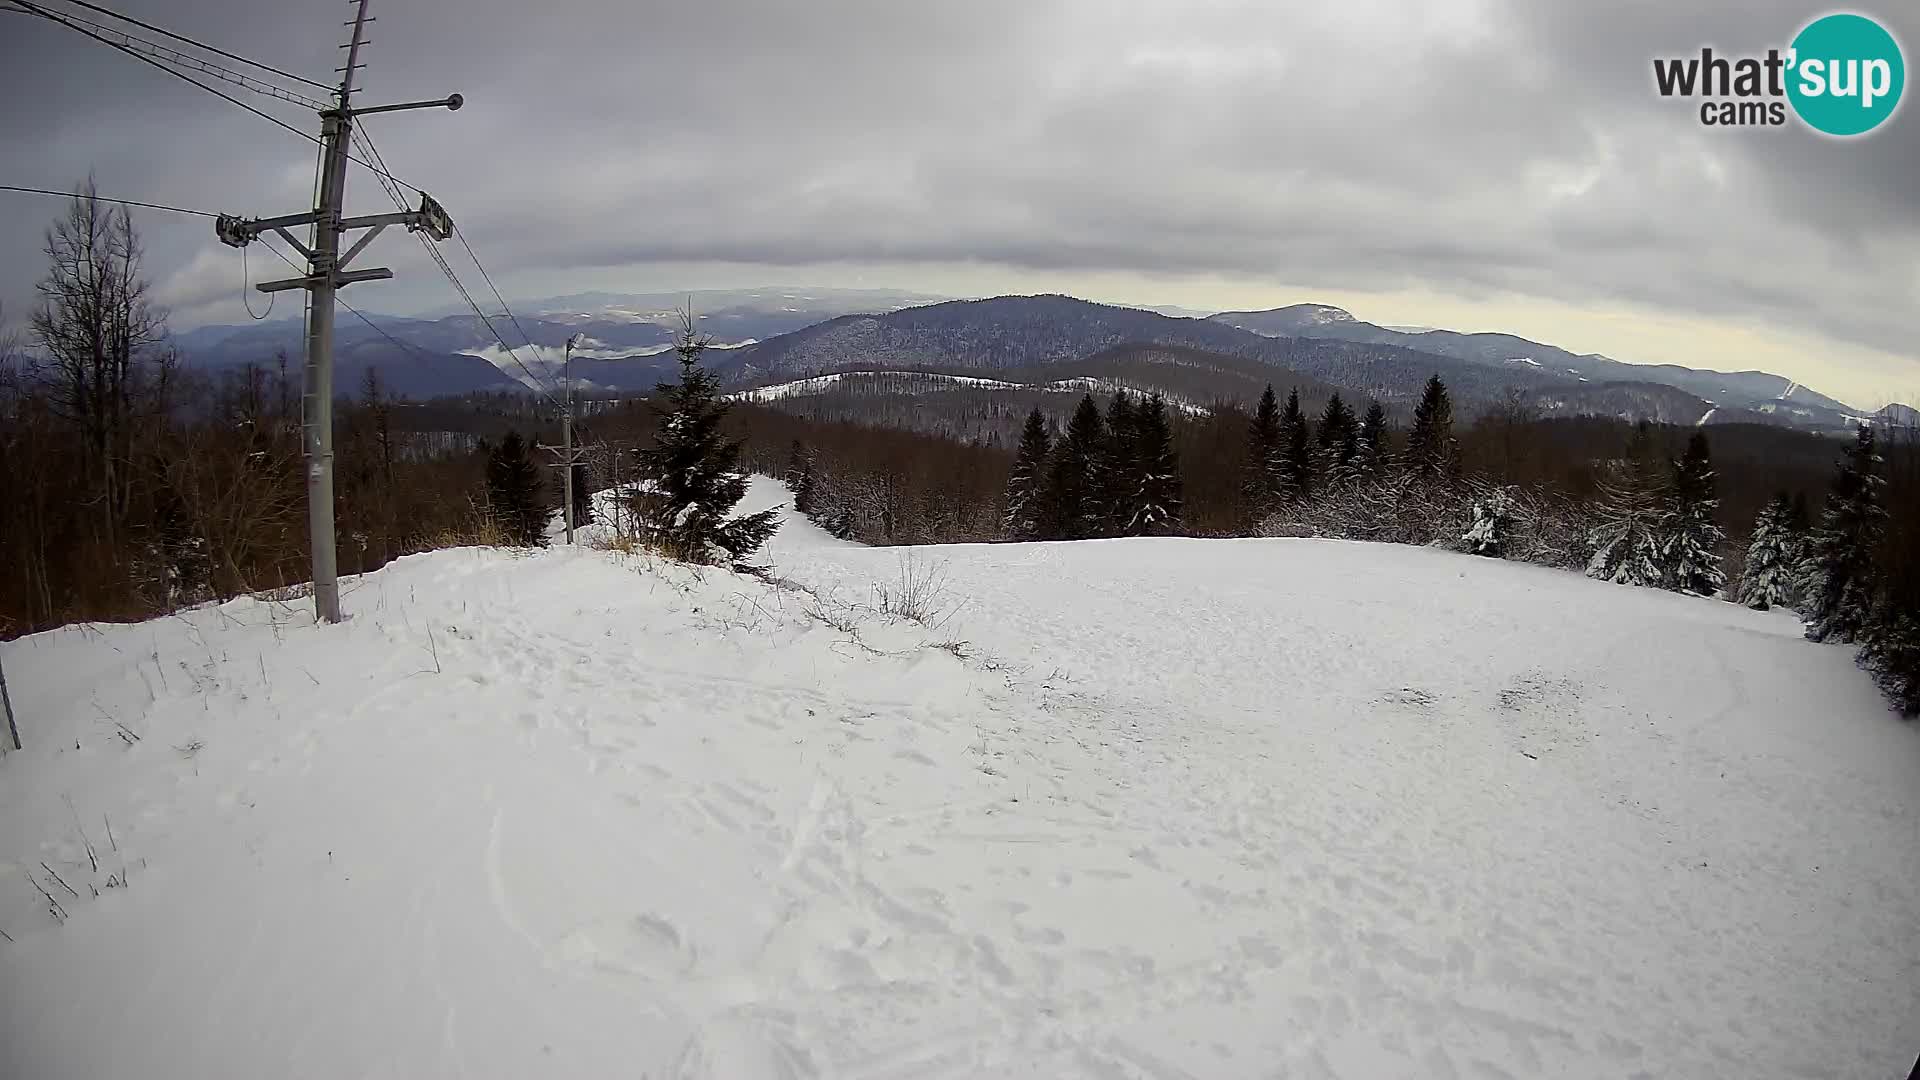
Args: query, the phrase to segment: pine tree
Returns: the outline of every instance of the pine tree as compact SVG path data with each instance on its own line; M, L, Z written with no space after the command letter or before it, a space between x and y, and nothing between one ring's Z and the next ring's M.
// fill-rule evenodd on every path
M1635 429L1624 460L1615 463L1608 476L1599 482L1602 499L1595 513L1600 522L1591 536L1595 551L1587 567L1588 576L1621 584L1661 588L1667 584L1661 546L1661 526L1669 505L1664 478L1653 460L1650 425L1643 420Z
M791 442L785 471L784 480L794 496L794 508L799 513L811 517L815 509L816 481L814 456L800 440L796 439Z
M1406 453L1407 463L1415 474L1424 479L1446 479L1453 475L1457 461L1457 443L1452 434L1453 411L1449 391L1436 373L1427 382L1422 397L1415 410Z
M1181 520L1182 504L1182 484L1173 447L1165 402L1160 394L1154 392L1134 414L1134 451L1130 458L1137 466L1138 484L1131 498L1131 513L1125 529L1129 535L1165 535L1178 529Z
M1739 592L1740 602L1759 611L1775 606L1793 607L1798 601L1801 561L1803 557L1800 538L1792 529L1792 506L1787 496L1783 493L1775 495L1756 518L1745 557Z
M1045 534L1049 539L1080 539L1098 535L1106 520L1100 502L1103 479L1100 469L1105 439L1104 425L1097 405L1089 393L1082 400L1069 422L1065 436L1056 443L1049 466L1045 504L1051 515Z
M1462 538L1462 544L1469 553L1494 558L1504 558L1512 531L1515 505L1511 489L1499 486L1474 499L1472 504L1473 522L1471 528Z
M1358 455L1355 460L1354 471L1358 477L1368 480L1377 479L1385 473L1389 454L1387 423L1384 408L1378 400L1370 398L1369 403L1358 433Z
M1662 561L1667 587L1680 591L1712 596L1725 586L1726 578L1721 563L1721 550L1726 537L1715 518L1718 504L1716 478L1705 433L1697 430L1692 434L1682 457L1675 462L1671 491L1672 504L1661 526Z
M1110 403L1106 419L1106 432L1099 464L1101 484L1100 504L1104 520L1099 535L1116 535L1128 533L1132 517L1133 503L1142 479L1142 465L1137 456L1138 413L1145 405L1136 406L1133 396L1124 389L1117 391Z
M1920 715L1920 613L1919 598L1908 594L1903 602L1890 595L1883 598L1873 620L1862 650L1861 662L1903 715L1910 717Z
M657 420L654 445L638 453L640 478L634 498L634 516L641 539L671 557L699 563L740 560L760 548L778 527L777 512L772 509L737 519L729 515L746 493L748 478L738 467L741 443L724 438L719 426L728 409L718 396L716 379L698 363L707 343L696 334L689 317L684 324L677 347L681 365L680 381L660 384L657 391L666 404L654 406Z
M1027 417L1006 491L1006 508L1002 523L1007 535L1016 540L1033 540L1042 538L1049 516L1046 505L1047 465L1051 442L1048 423L1037 406Z
M1243 518L1247 525L1256 526L1277 509L1282 501L1282 486L1280 468L1281 431L1279 407L1272 385L1268 383L1261 397L1248 430L1246 462L1243 468L1242 491Z
M1310 425L1300 405L1298 392L1296 388L1291 393L1280 421L1281 442L1278 474L1282 499L1290 501L1303 500L1311 496L1314 484Z
M1327 486L1334 486L1351 479L1353 464L1359 453L1358 427L1354 415L1336 391L1329 399L1322 415L1318 436L1318 462L1319 474Z
M509 544L517 546L544 546L546 542L546 527L550 513L544 499L545 488L538 465L530 459L527 446L517 431L509 431L498 446L489 450L486 479L489 502L493 518Z
M1880 539L1886 514L1879 501L1884 481L1878 472L1881 461L1872 425L1860 424L1854 444L1846 449L1820 523L1811 540L1813 572L1806 634L1812 641L1859 641L1871 618L1874 593L1874 553Z

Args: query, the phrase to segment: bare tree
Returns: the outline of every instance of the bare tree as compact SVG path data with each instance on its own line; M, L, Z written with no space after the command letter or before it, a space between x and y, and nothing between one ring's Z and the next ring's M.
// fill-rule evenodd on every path
M166 312L148 300L148 282L141 276L142 247L126 207L101 203L90 178L47 232L43 249L48 261L47 275L36 285L41 301L31 317L31 331L43 354L36 358L37 375L47 389L52 413L79 431L85 450L104 537L111 547L127 512L132 489L131 446L135 420L159 410L173 361L161 348L166 336Z

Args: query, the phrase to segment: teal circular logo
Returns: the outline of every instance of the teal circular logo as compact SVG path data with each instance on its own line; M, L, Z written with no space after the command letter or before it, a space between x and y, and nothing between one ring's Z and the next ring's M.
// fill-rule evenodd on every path
M1823 16L1804 27L1790 44L1788 97L1796 113L1811 127L1827 135L1846 137L1868 133L1892 116L1901 100L1905 78L1904 61L1898 42L1878 22L1858 14L1842 13Z

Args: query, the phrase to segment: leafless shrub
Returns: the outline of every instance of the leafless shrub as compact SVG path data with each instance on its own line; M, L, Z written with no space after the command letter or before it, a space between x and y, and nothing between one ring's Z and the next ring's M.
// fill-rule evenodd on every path
M900 555L898 578L892 585L876 585L876 610L888 617L913 621L936 631L944 626L963 605L952 594L950 580L945 563L927 564L912 551Z

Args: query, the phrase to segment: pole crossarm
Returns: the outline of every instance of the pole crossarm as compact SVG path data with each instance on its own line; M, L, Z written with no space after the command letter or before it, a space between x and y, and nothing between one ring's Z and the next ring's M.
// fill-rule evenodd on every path
M421 206L417 210L357 216L339 219L335 228L340 232L364 228L382 229L390 225L403 225L410 231L421 231L436 240L445 241L453 235L453 223L443 207L429 195L421 192ZM223 214L216 216L215 235L225 245L238 248L254 241L264 232L275 231L311 259L311 252L285 231L291 227L318 223L323 215L317 210L265 218L252 218Z
M316 289L326 283L326 278L318 273L300 278L281 279L259 283L255 286L258 291L268 293L298 289ZM394 275L390 268L380 267L354 271L336 272L331 275L331 286L335 288L362 281L391 279Z

